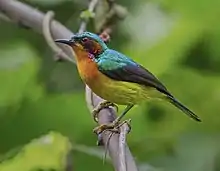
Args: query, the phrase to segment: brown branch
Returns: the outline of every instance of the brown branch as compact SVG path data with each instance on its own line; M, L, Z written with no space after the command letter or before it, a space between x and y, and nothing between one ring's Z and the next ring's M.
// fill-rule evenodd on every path
M26 27L30 28L37 32L42 34L43 21L45 17L45 14L23 3L16 0L0 0L0 12L1 12L11 20L12 22L21 24ZM53 39L68 38L72 36L73 34L71 31L57 21L53 20L51 23L50 28L51 35ZM109 145L109 153L114 165L115 169L115 170L119 171L120 161L118 152L119 144L119 135L114 134L110 140ZM99 124L104 124L112 122L115 118L115 111L111 109L104 109L100 112L99 117ZM125 149L127 171L137 171L137 168L134 160L126 144L126 151ZM87 98L91 99L90 104L92 108L93 108L100 103L103 99L97 96L89 90L91 94L86 94ZM63 51L63 52L72 57L72 53L71 49L63 45L59 45L59 46ZM108 133L103 134L103 141L106 143L108 140Z

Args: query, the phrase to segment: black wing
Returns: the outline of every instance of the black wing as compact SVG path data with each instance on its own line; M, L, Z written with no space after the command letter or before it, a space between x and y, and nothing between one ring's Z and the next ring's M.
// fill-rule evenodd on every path
M172 96L168 91L164 85L151 73L148 70L141 66L135 63L136 64L130 63L125 64L127 65L113 69L108 69L110 70L102 69L103 68L99 67L99 70L104 74L112 79L120 81L124 81L128 82L137 83L148 87L152 87L165 94L169 96Z

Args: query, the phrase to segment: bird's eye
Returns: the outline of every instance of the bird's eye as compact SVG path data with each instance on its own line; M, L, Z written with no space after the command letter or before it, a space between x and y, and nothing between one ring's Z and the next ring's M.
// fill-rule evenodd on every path
M87 42L88 40L88 38L84 38L83 37L82 42Z

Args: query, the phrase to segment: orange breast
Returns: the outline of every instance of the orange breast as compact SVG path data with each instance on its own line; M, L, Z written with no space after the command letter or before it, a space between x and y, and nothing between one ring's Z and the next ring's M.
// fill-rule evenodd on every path
M99 77L100 72L98 70L97 65L91 58L87 52L76 49L75 50L76 56L77 66L80 76L85 83L90 86L91 84L91 86L97 82L97 80Z
M78 61L78 70L80 75L84 82L85 81L87 83L97 78L98 76L98 72L100 71L98 71L96 63L91 60L91 59L88 58L83 60Z

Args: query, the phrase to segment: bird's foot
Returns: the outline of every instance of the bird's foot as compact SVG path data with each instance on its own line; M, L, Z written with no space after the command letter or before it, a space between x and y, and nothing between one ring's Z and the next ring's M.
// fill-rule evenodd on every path
M94 121L97 122L98 122L98 115L101 110L105 108L107 108L111 106L116 108L117 112L118 110L118 106L115 104L111 102L107 101L103 101L96 106L96 107L92 112Z
M116 120L109 124L103 124L94 128L93 131L95 133L98 135L99 135L105 131L111 131L113 133L120 133L120 127L125 124L127 124L128 128L128 134L131 130L131 124L130 126L131 119L125 120L121 122L116 119Z

